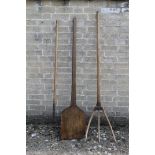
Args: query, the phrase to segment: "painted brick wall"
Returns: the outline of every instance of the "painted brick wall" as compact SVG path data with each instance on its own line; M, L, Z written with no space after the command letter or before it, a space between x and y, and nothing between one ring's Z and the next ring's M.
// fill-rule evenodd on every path
M59 115L62 110L70 104L71 84L71 65L72 33L72 20L75 15L77 18L77 104L85 111L89 114L96 103L96 34L95 15L97 10L101 12L101 8L111 7L116 8L120 8L123 6L122 2L109 1L109 2L100 0L92 1L83 0L79 1L74 0L68 1L64 4L64 1L55 1L49 0L35 1L27 1L27 57L27 115L51 115L52 111L52 89L53 67L55 40L55 20L59 19L59 34L58 57L58 67L57 90L58 103L57 104L57 115ZM128 12L124 11L119 13L107 13L109 14L101 13L100 15L101 23L100 28L101 34L100 44L101 62L101 87L102 103L105 107L107 112L110 116L124 117L128 117L128 108L129 104L128 91L128 47L128 29L129 23L128 16Z

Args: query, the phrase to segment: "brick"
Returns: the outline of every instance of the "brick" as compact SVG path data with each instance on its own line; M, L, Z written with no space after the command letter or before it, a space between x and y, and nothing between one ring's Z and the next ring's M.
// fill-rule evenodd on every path
M63 95L59 96L59 102L64 102L65 104L66 100L68 103L70 100L70 96L66 96L68 95L64 96L66 95L61 96Z
M88 38L87 40L87 44L90 45L95 45L96 47L96 39L92 38Z
M127 46L118 46L118 52L121 53L127 52L128 54L129 50L129 47Z
M101 25L111 27L111 28L115 26L120 26L121 24L121 19L119 14L104 14L106 15L102 15L101 18Z
M74 0L76 1L71 1L69 2L69 6L88 6L88 1L82 1Z
M84 60L86 62L91 62L95 63L96 61L96 57L85 57Z
M51 111L52 113L53 107L54 106L45 106L45 108L47 111Z
M87 28L87 32L90 33L91 32L92 33L96 33L96 27L92 26L90 26ZM94 39L94 38L93 37L93 39ZM96 39L95 40L96 42Z
M30 67L32 68L27 67L26 70L28 73L39 73L39 67Z
M41 6L52 6L52 1L44 0L45 1L41 1Z
M26 39L26 40L32 43L41 43L42 41L42 34L40 33L30 33L28 34L27 32Z
M70 89L71 88L71 84L66 85L68 84L63 84L59 85L58 83L57 88L58 89Z
M129 98L127 97L114 97L113 100L115 102L125 102L129 101Z
M94 101L92 102L96 103L96 95L92 95L90 96L86 96L86 99L89 101Z
M32 104L39 105L40 104L40 100L26 100L26 104L31 104L34 105Z
M31 79L27 78L26 81L28 83L36 84L40 84L41 82L41 80L37 78L29 78Z
M124 80L128 81L129 77L128 75L115 75L116 80Z
M78 66L85 69L95 69L96 71L96 63L84 62L83 63L79 63ZM92 71L88 72L91 73L91 72Z
M85 90L84 89L83 94L87 96L88 95L96 95L96 91L92 90Z
M85 39L77 39L76 42L77 46L79 44L83 46L87 43L87 40Z
M54 34L53 32L46 33L46 32L40 34L42 34L42 39L52 39L52 41L54 41L55 42L55 38L52 39L52 37ZM51 46L53 45L48 45L47 47L53 48ZM49 27L48 27L49 28ZM44 45L45 46L45 45ZM53 46L54 46L54 45Z
M71 33L60 33L59 36L59 38L62 38L67 39L73 36L72 35Z
M90 21L86 20L85 22L84 20L84 24L83 22L84 26L88 26L95 27L96 25L96 21Z
M64 1L60 0L53 0L52 2L52 6L56 6L54 7L60 6L67 5L68 7L69 3L64 3Z
M40 56L39 59L41 61L49 62L54 61L54 56Z
M77 94L77 101L80 101L81 104L81 100L86 100L86 96L79 94L81 95Z
M88 85L94 83L96 83L96 80L88 79L89 80L85 79L84 81L84 85L85 83L87 85L88 83Z
M84 13L93 13L97 11L98 10L94 7L85 7L84 9Z
M52 105L52 101L43 100L42 102L41 100L41 105L47 106L48 105Z
M54 25L55 23L55 21L52 21L48 19L44 20L45 19L40 19L36 20L38 26L43 26L50 25Z
M129 102L117 102L117 105L120 106L129 106Z
M26 57L26 61L33 62L37 62L38 61L38 57L35 55L31 56L33 55L27 55Z
M126 69L118 69L116 70L117 74L128 74L129 72L128 68L124 68Z
M101 94L101 100L104 102L112 102L113 100L113 96L102 96Z
M123 113L128 113L129 110L127 106L122 107L124 106L120 107L113 107L113 111Z
M121 26L120 33L129 33L129 27L127 26Z
M113 112L113 110L111 106L104 106L105 110L107 113L112 112Z
M73 13L73 8L68 6L63 6L65 7L56 7L55 10L56 13L65 13L63 14L69 13Z
M29 66L34 67L40 67L41 66L41 62L28 62L26 63L27 67L31 67Z
M84 9L81 7L76 6L72 8L74 9L74 13L84 13Z
M115 68L118 69L128 69L129 67L129 63L125 62L126 63L115 63Z
M116 80L116 79L115 75L111 74L103 74L102 77L103 79L108 80Z
M77 26L81 25L80 24L79 25L80 21L84 21L88 19L88 18L87 14L76 14L77 22ZM75 14L70 14L69 16L71 21L75 16Z
M29 116L33 116L42 115L43 112L41 111L35 110L31 110L31 109L28 111L26 111L26 115Z
M102 93L105 97L106 95L109 96L116 96L116 91L107 91L103 90L102 92L101 90L101 95Z
M30 106L28 105L26 105L26 111L30 110Z
M43 6L39 7L40 14L41 13L54 13L55 11L55 7L49 6Z
M53 99L51 94L45 94L44 97L45 95L45 100L50 101L54 100Z
M128 85L129 83L129 81L127 81L124 79L125 80L121 79L123 80L118 80L117 83L117 85Z
M108 106L112 107L116 106L116 103L111 101L104 101L103 99L103 102L104 106Z
M43 78L43 74L39 73L34 73L36 74L32 73L28 73L26 74L27 78Z
M117 57L118 61L119 62L123 62L121 63L128 62L129 62L129 58L127 57Z
M106 51L105 49L104 54L106 57L114 56L123 57L128 57L128 53L126 52L120 52L122 53L115 51Z
M59 58L58 58L60 62L71 62L72 58L70 56L68 57L61 56L63 57L59 56Z
M118 95L121 96L129 96L129 91L118 91Z
M101 86L101 90L111 91L115 90L116 85L114 83L113 85L108 83L104 83L103 86L102 88Z
M30 51L32 50L28 51L27 49L26 54L30 56L33 55L31 56L36 55L42 55L42 51L40 50L34 50Z
M38 26L26 26L26 32L30 32L33 33L31 32L36 33L37 32L41 32L41 28Z
M54 28L49 26L41 26L41 28L40 28L42 33L52 33L52 32Z
M54 56L54 54L51 50L42 50L42 56L52 56L50 57Z
M58 29L60 33L64 33L68 32L69 33L71 28L66 26L60 25L58 28ZM60 37L59 39L61 39ZM67 40L68 42L68 39Z
M92 73L88 74L77 74L77 80L79 78L83 79L87 79L96 80L96 74L90 74Z
M67 51L71 50L70 51L72 50L72 46L70 45L59 45L58 50L66 50L64 51L69 50Z
M129 88L128 84L120 84L117 86L117 90L120 91L127 91Z
M101 70L104 74L116 74L116 70L112 68L113 69L104 69L104 71L102 67Z
M112 69L114 69L115 65L114 63L100 63L103 70Z
M96 36L96 34L94 33L85 33L84 35L83 33L83 38L95 38ZM96 47L91 45L91 47L86 45L85 51L86 50L95 50L96 48Z
M33 19L41 19L41 17L42 19L41 14L35 13L26 13L26 17L28 20Z
M41 95L42 94L46 94L44 95L48 94L46 95L52 95L52 93L53 93L51 89L44 89L40 90Z
M36 110L41 111L45 110L45 106L41 106L41 105L38 106L34 105L30 105L30 109L32 110Z
M101 62L109 63L113 63L117 62L117 58L115 57L102 57L101 60Z
M43 60L40 68L51 68L53 71L53 67L54 63L52 62L44 61Z
M59 79L56 81L60 84L71 84L71 79L66 79L64 78L62 79L63 78Z
M89 7L102 7L100 6L105 7L107 6L107 1L103 1L101 0L95 1L96 0L93 1L89 1Z
M91 100L87 101L89 100L84 100L83 102L83 106L87 107L86 108L86 111L91 111L91 113L93 109L96 104L96 100Z
M95 58L96 54L96 51L94 50L90 51L89 49L87 52L86 50L86 56L90 57L88 56L94 56Z
M27 89L26 92L26 94L37 94L35 95L40 94L40 90L31 89Z
M26 88L29 89L36 89L34 90L39 89L43 89L45 87L41 84L34 84L26 83Z
M88 74L91 73L96 73L96 68L95 67L93 68L88 68L90 69L86 68L84 69L84 73Z
M41 83L47 84L52 82L52 79L50 78L45 78L47 79L43 78L45 79L41 79Z
M33 51L37 50L41 50L39 48L39 45L37 44L31 44L30 42L26 45L26 49L29 51L35 50Z
M44 99L44 95L29 95L29 99L36 99L40 100Z
M53 21L58 20L62 22L63 21L68 21L69 19L69 14L52 14L52 19ZM61 23L60 22L60 24L61 24Z
M32 26L37 25L37 20L30 19L26 19L26 25L29 25L27 26L32 25L30 26L34 25Z

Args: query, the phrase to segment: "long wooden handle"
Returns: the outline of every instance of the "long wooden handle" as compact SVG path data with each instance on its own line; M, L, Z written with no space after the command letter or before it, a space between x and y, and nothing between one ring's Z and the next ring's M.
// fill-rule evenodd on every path
M53 122L55 122L55 111L56 97L56 83L57 69L57 56L58 42L58 22L56 19L56 31L55 46L55 52L54 56L55 54L54 65L54 75L53 80L54 78L53 83Z
M73 39L72 54L72 85L71 100L71 105L76 105L76 18L74 18L73 21Z
M58 42L58 22L56 19L56 32L55 45L55 52L54 56L55 54L54 63L54 78L53 87L54 89L53 94L53 98L55 102L56 98L56 83L57 69L57 56Z
M96 38L97 44L96 49L97 47L96 51L97 49L97 57L96 55L97 61L97 106L101 106L100 93L100 67L99 52L99 13L97 10L96 17L96 27L97 37Z

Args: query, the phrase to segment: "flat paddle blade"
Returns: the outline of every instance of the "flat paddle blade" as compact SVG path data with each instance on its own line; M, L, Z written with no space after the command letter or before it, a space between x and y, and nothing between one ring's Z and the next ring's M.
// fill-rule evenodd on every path
M76 106L70 106L70 107L64 110L61 115L61 138L62 140L77 139L84 138L86 127L85 115L83 111L79 108Z

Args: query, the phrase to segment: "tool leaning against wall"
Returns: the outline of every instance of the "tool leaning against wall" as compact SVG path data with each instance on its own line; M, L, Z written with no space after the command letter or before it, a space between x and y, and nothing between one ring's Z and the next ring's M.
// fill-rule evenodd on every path
M56 85L57 71L57 56L58 42L58 22L56 19L56 28L55 26L56 30L55 43L55 50L54 57L55 55L54 60L53 66L54 66L53 82L53 111L52 116L53 114L52 120L53 126L54 126L56 122L55 113L57 112L55 112L57 100L56 91Z
M71 104L69 107L62 111L61 116L61 139L76 139L83 138L85 133L86 126L85 113L77 106L76 101L76 18L74 18L73 21L73 37L72 54L72 79L71 96Z
M97 12L96 15L96 23L97 39L96 37L97 43L97 51L96 55L97 61L97 102L92 114L89 120L87 128L86 127L86 123L85 114L76 104L76 18L73 19L73 36L72 55L72 83L71 100L71 104L69 107L62 111L61 116L61 139L63 140L72 139L76 139L83 138L85 134L85 140L87 140L87 137L90 125L91 122L96 111L98 115L98 139L100 143L100 114L102 114L105 116L108 123L110 127L113 137L113 138L116 143L116 138L114 132L112 128L112 126L106 113L104 107L101 106L100 93L100 70L99 51L99 12ZM56 94L56 81L57 55L57 43L58 37L57 33L58 29L58 23L56 20L56 43L55 48L56 46L55 53L54 73L54 84L53 103L53 118L54 122L53 123L55 122L55 114Z
M104 107L101 106L100 93L100 64L99 49L99 33L100 35L99 30L99 12L97 12L96 15L96 23L97 39L96 37L97 43L97 48L96 46L97 50L96 48L97 54L96 52L97 64L97 101L96 106L95 106L92 114L89 120L89 121L86 132L85 136L85 140L87 140L88 131L90 126L90 124L92 120L95 113L96 112L97 112L98 118L98 139L100 143L100 116L101 118L100 113L104 115L105 115L106 119L107 120L111 130L115 143L116 141L115 135L110 122L108 117L105 111Z

